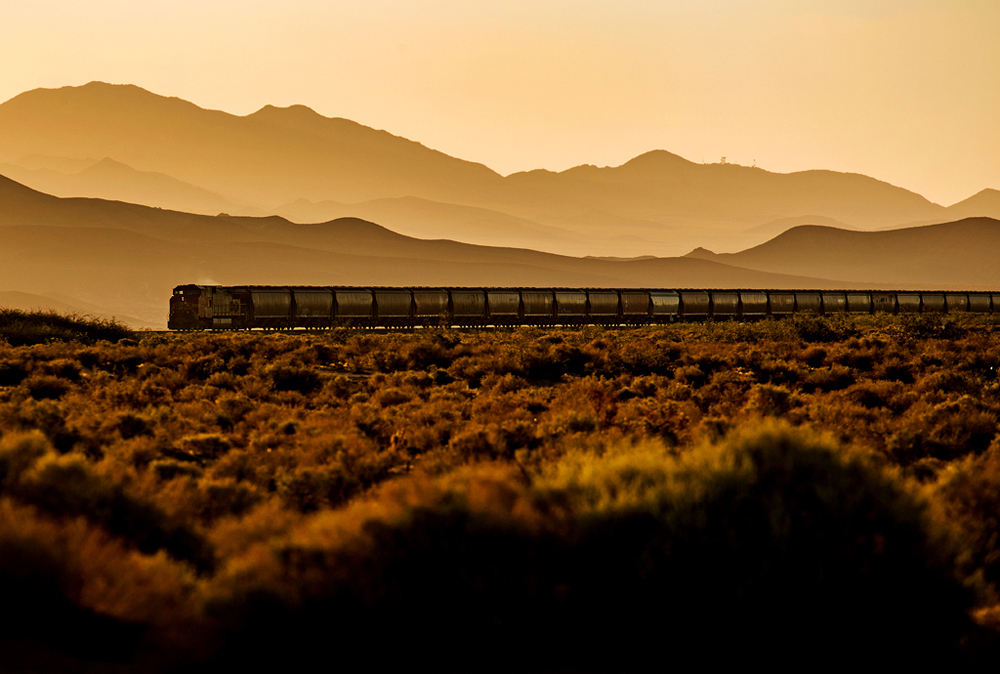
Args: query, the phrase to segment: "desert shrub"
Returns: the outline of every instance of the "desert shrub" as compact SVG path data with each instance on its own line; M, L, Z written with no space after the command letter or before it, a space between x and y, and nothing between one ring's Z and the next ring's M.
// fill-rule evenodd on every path
M816 368L822 367L825 363L828 355L826 349L821 347L814 346L807 349L800 355L800 359L802 360L811 367Z
M256 407L255 403L245 395L238 394L234 395L225 395L219 398L217 403L222 413L231 419L236 422L240 421L252 410Z
M37 671L45 660L62 663L62 668L83 669L82 661L124 662L133 659L144 630L134 613L122 615L117 606L104 606L108 594L133 591L138 597L144 594L140 588L128 586L134 578L122 573L130 564L124 552L79 521L60 524L40 518L32 509L17 505L7 498L0 498L0 595L3 599L3 613L0 617L1 642L0 667L5 671ZM24 642L30 645L19 664L17 653ZM112 608L112 616L98 609Z
M60 377L49 375L32 375L22 382L27 389L32 398L39 400L58 399L65 395L70 389L70 384Z
M125 412L118 415L116 427L123 439L127 439L143 435L152 435L155 424L148 418L129 412Z
M934 486L934 494L943 505L948 522L957 528L959 540L965 555L964 561L970 572L981 568L987 581L995 585L1000 584L1000 538L997 533L1000 529L1000 442L994 442L988 451L979 456L968 456L940 472L938 481Z
M974 392L978 388L976 384L968 379L966 375L956 371L946 370L931 373L921 378L917 383L917 390L923 392L937 392L966 394Z
M991 347L987 340L982 343L976 344L976 349L962 358L958 365L959 369L982 378L987 381L994 381L1000 372L1000 351Z
M318 467L309 467L301 466L292 471L283 472L276 478L276 492L290 508L301 513L310 513L321 509L340 506L385 476L391 464L379 461L375 456L366 461L356 463L348 457L341 457L347 461L336 461L326 466Z
M200 477L203 473L203 469L199 466L190 462L178 461L174 459L158 459L150 462L148 468L156 475L158 479L166 481L171 480L177 477Z
M66 358L59 358L46 362L41 368L43 372L49 375L71 381L78 381L81 376L81 366L79 362L75 360Z
M163 513L149 503L134 498L127 494L123 487L95 473L89 463L81 457L73 455L59 456L52 451L50 446L36 435L7 438L0 449L0 468L5 474L4 493L18 501L32 506L57 518L83 518L147 553L163 549L177 559L190 562L202 569L208 569L214 561L203 539L185 524L169 522Z
M759 384L752 387L747 404L747 410L765 416L781 417L787 414L797 402L797 397L787 388L770 384Z
M205 381L207 385L232 391L236 390L238 382L237 376L228 371L226 372L216 372L210 375Z
M859 372L868 372L872 371L882 345L881 341L867 338L859 339L855 338L840 344L838 349L831 350L831 359L834 363L846 366Z
M825 392L844 389L854 383L855 377L849 368L843 366L835 365L830 367L817 368L807 374L801 385L803 391L809 393L817 390Z
M4 359L0 363L0 386L15 386L21 383L28 375L28 371L23 362Z
M375 397L376 402L383 407L389 407L403 404L411 400L411 396L406 392L395 387L389 387L378 392Z
M0 309L0 339L6 340L12 346L40 344L51 341L76 341L91 343L102 340L116 342L132 337L134 332L119 322L61 315L54 312L38 311L29 312L10 309Z
M911 407L900 423L898 429L887 441L888 449L895 459L905 465L922 458L928 457L949 460L983 452L990 444L998 432L997 415L969 396L963 396L936 404L922 403Z
M801 366L796 363L776 358L768 359L761 363L758 375L760 380L763 382L781 386L793 386L799 383L804 376Z
M534 424L520 420L506 420L499 423L468 428L453 435L448 442L448 452L460 458L463 463L513 458L517 450L537 447L539 443ZM584 426L591 431L595 426L594 420L588 416L586 419L575 417L571 419L562 419L554 426L538 429L539 434L558 435L581 430Z
M443 332L410 342L402 349L402 356L405 360L407 369L422 370L432 366L446 368L452 360L449 347L454 346L454 339L447 337Z
M792 319L795 329L802 340L809 342L832 342L850 335L851 331L849 324L842 322L835 322L831 319L807 314L795 314Z
M915 381L914 368L911 363L907 363L897 356L887 358L883 361L875 366L873 374L877 379L893 381L898 381L903 383L910 384Z
M202 463L217 459L231 449L231 442L219 434L211 433L202 433L181 438L180 443L181 458Z
M602 614L622 617L609 634L601 624L601 638L656 642L665 633L678 648L705 653L720 641L740 654L764 654L781 646L783 657L796 658L796 654L850 661L859 656L891 661L905 653L947 662L965 629L970 598L956 575L952 553L930 527L924 504L905 486L867 463L863 458L809 432L766 425L668 462L661 452L635 451L600 462L584 457L560 465L556 483L578 492L588 505L581 517L580 559L587 560L569 580L568 611L579 611L582 622L597 625ZM635 605L671 607L650 624ZM615 577L614 585L588 587L585 577Z
M599 423L592 412L586 409L580 410L573 409L563 413L552 414L539 425L538 433L544 436L557 437L569 434L586 433L593 432L599 427Z
M276 391L294 391L305 394L311 393L319 388L322 382L318 373L313 369L301 367L275 366L269 373Z
M75 456L56 457L49 455L41 459L22 477L19 486L11 492L17 499L59 517L71 517L82 516L134 545L143 552L150 553L163 549L177 559L190 562L203 569L209 568L213 561L204 541L185 524L169 523L163 513L149 503L132 498L121 487L95 474L82 458Z
M499 395L518 391L528 386L528 382L523 378L510 373L501 375L491 374L484 377L481 383L483 387L490 389L493 394Z
M677 368L674 373L674 377L679 381L693 387L699 387L708 382L708 374L698 365L688 365Z
M933 532L923 502L904 484L868 464L861 456L807 432L767 426L674 459L658 444L622 445L599 458L591 453L573 454L533 480L518 471L489 466L435 478L417 476L385 486L373 499L308 519L266 557L254 557L258 577L274 579L264 586L243 572L220 579L213 594L212 613L228 630L218 662L308 662L325 648L320 635L333 633L359 649L374 647L392 633L396 648L384 655L384 664L434 665L437 671L636 671L662 667L664 652L679 662L711 652L714 660L734 664L755 660L791 665L806 657L831 662L949 663L958 655L958 642L969 626L970 598L956 573L953 554ZM448 648L430 653L421 646L443 633L451 637ZM428 606L434 606L435 621L425 620Z
M995 371L1000 330L968 319L947 329L959 337L907 336L898 316L826 318L830 341L805 343L793 321L672 325L623 329L467 331L323 335L178 335L90 345L66 342L0 348L0 424L0 497L28 516L26 528L79 529L103 541L92 565L73 566L72 574L100 598L70 604L184 633L199 623L187 602L204 591L230 647L288 642L284 649L263 647L283 669L296 644L329 643L330 633L381 653L388 638L404 653L423 653L446 632L466 641L438 669L648 670L642 649L630 662L614 644L656 643L657 653L719 652L722 642L757 658L756 639L779 653L775 633L827 655L808 623L850 644L855 616L842 603L815 617L836 586L865 612L870 609L835 568L864 565L866 551L884 550L859 576L859 588L900 560L898 536L872 505L868 525L843 513L865 501L835 496L844 492L870 493L866 480L885 478L885 497L906 521L905 486L843 448L842 465L806 471L800 450L785 452L787 475L752 448L738 461L732 433L764 416L813 425L874 452L872 461L919 481L933 495L935 523L958 528L963 572L995 578L992 450L1000 414L1000 388ZM307 394L278 388L275 371L314 372L320 385ZM58 398L34 399L25 382L52 376L67 388ZM883 600L916 572L898 566L899 582L870 597L887 625L896 619ZM532 660L558 642L594 658ZM943 608L933 581L906 600ZM881 629L903 651L905 622ZM987 627L995 600L984 594L976 616ZM799 604L776 579L782 574L802 588ZM425 627L427 612L468 617ZM609 498L595 505L588 494L605 479ZM162 589L144 613L146 580ZM840 550L853 532L858 547L854 558ZM834 447L807 434L802 442ZM860 487L845 487L852 469ZM641 486L645 501L626 496ZM911 546L912 560L929 559ZM399 619L382 615L402 606Z
M906 396L907 387L896 381L861 381L849 387L847 394L850 399L868 409L873 409L882 407L887 408L896 413L901 413L916 399L915 395Z
M519 373L527 379L534 381L559 381L565 376L582 376L587 373L589 358L585 352L575 345L567 344L560 339L556 342L546 338L542 338L531 344L526 351L521 354L521 365Z
M447 370L448 374L452 379L466 382L470 388L477 388L480 384L481 380L488 374L496 371L495 365L484 361L483 357L463 356L454 360Z
M224 360L218 355L214 355L200 357L190 360L185 363L185 371L187 379L192 380L205 380L215 374L223 372L227 372Z
M70 426L67 422L67 411L64 403L53 399L46 399L38 400L30 399L23 403L18 411L16 427L20 430L32 429L41 431L57 450L63 453L71 451L82 439L81 434L77 428Z
M28 433L9 435L0 440L0 489L5 490L15 487L22 474L32 467L38 459L52 451L52 447L46 438L38 431Z
M331 485L328 472L313 468L299 468L292 472L283 474L276 482L277 492L289 507L303 513L313 512L329 504L330 500Z
M693 422L697 420L698 412L690 403L650 398L638 398L623 402L618 408L615 421L616 425L624 431L636 436L650 436L659 437L671 446L676 446L690 439L690 430Z
M262 495L251 485L228 480L207 479L201 481L198 486L199 498L199 514L201 519L209 522L225 516L238 516L247 512L262 500Z

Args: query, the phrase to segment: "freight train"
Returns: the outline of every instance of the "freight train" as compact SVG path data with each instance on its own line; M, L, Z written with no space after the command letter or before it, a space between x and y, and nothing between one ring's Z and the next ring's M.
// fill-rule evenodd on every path
M422 326L601 325L659 324L685 320L726 319L750 320L806 312L825 314L1000 312L1000 292L818 290L535 288L276 286L224 286L191 284L176 286L170 301L169 330L326 329L334 327L393 328Z

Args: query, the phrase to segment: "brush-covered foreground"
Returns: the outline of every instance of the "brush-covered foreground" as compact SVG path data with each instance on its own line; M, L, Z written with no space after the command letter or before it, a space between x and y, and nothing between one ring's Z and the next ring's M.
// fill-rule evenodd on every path
M1000 325L991 317L890 316L684 325L658 328L468 332L148 335L116 344L69 342L0 347L0 670L11 671L149 672L263 665L284 669L407 666L443 671L649 671L687 662L801 664L976 665L1000 654L1000 437Z
M68 316L49 311L25 311L13 309L0 308L0 340L14 346L31 345L55 341L77 341L89 343L100 341L118 342L133 336L133 332L126 326L115 321L76 316Z

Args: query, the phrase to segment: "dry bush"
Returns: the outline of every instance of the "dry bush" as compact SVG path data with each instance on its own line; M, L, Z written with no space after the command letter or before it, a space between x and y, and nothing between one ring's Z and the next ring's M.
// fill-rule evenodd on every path
M770 384L757 384L751 390L747 404L747 410L762 416L783 417L795 406L799 403L798 398L787 388Z
M931 457L947 461L983 452L990 444L998 432L997 414L982 403L968 396L955 397L936 404L922 401L911 406L903 416L896 432L887 440L888 449L898 462L905 465L922 458Z
M200 536L185 523L171 522L153 504L131 497L122 486L96 473L90 463L80 455L59 456L48 443L36 433L5 438L0 447L0 472L3 476L3 493L19 502L32 506L53 517L63 519L81 517L144 553L151 553L163 549L176 559L189 562L204 570L211 568L213 561L211 552Z
M659 666L664 652L681 661L710 651L726 661L764 658L789 665L806 656L829 662L951 663L969 626L970 598L956 572L953 555L933 531L923 503L909 487L867 463L863 457L807 432L769 425L674 459L658 444L620 445L600 457L587 453L570 454L533 481L518 471L490 466L432 479L418 476L386 486L371 499L303 521L265 555L262 549L217 580L211 611L224 627L226 645L217 662L309 662L327 647L323 634L332 634L357 648L374 648L390 634L395 645L382 664L433 665L439 671L577 670L630 672ZM420 646L448 634L448 647L429 653ZM428 607L434 607L435 621L424 620Z
M273 607L277 641L312 616L325 641L340 628L327 615L342 615L347 642L378 648L398 635L418 653L441 632L406 632L420 614L414 597L442 596L472 617L484 615L473 599L491 582L511 590L497 635L462 624L454 634L468 636L470 669L531 669L530 650L553 634L580 648L626 641L625 626L652 643L689 645L668 635L703 620L707 634L725 635L738 615L752 626L770 621L806 645L816 639L768 607L784 602L808 621L843 636L844 629L788 598L759 560L807 583L786 565L806 548L784 496L804 499L768 460L767 475L720 459L736 445L725 436L766 416L816 428L871 452L872 462L922 481L933 496L938 525L963 531L962 570L993 582L992 457L1000 414L1000 331L982 317L924 321L911 333L909 318L876 316L684 324L616 329L468 331L429 330L383 334L342 331L325 335L223 334L150 335L116 344L62 342L0 349L0 497L35 514L24 526L82 527L120 552L137 584L148 569L161 589L156 602L188 607L185 622L166 610L155 631L190 636L180 623L203 626L190 612L204 596L215 606L194 642L211 644L221 630L227 644L255 644L254 628L272 626L264 607ZM568 453L606 472L619 455L629 455L634 476L673 510L688 508L702 529L614 505L593 510L574 489L552 482L554 466L566 464ZM673 587L660 570L680 563L705 567L662 603L673 607L654 635L614 601L637 601L647 579L654 594ZM836 499L847 483L788 470L827 491L816 507L846 508L855 501ZM629 669L605 647L592 662L573 661L562 669ZM705 476L680 490L676 472L698 457ZM53 378L63 393L35 400L27 383ZM410 622L383 623L372 607L403 606ZM397 582L387 569L410 550L419 562ZM742 570L697 555L695 541L743 564ZM472 651L476 644L511 656L488 662ZM906 490L910 487L886 477L887 503ZM389 553L370 541L366 523L385 534ZM782 558L763 554L770 544L800 551ZM769 542L765 547L740 536L744 524ZM620 616L613 625L581 597ZM100 609L114 616L142 613L134 607ZM428 573L433 585L415 591L418 571ZM715 652L720 647L695 634L690 642ZM854 564L836 545L822 554ZM484 552L505 546L487 571ZM764 519L793 538L762 532ZM237 613L242 601L254 607L248 623ZM720 443L729 450L698 448L701 438ZM649 604L636 605L635 615L659 615ZM615 478L610 484L623 495L633 488ZM858 479L885 474L868 464ZM943 603L915 589L912 600ZM670 621L688 611L695 617L678 626ZM703 592L714 612L694 606ZM984 617L996 602L986 597L979 606ZM537 544L546 555L518 557ZM797 450L781 459L801 468ZM981 634L973 639L987 653L990 641ZM751 656L756 647L737 635ZM709 501L685 500L691 491ZM748 618L755 601L763 613ZM308 599L313 582L323 591ZM722 531L724 521L745 523ZM878 608L887 623L898 618Z
M959 540L965 555L964 562L970 571L981 570L986 580L996 586L1000 583L1000 538L997 533L1000 529L1000 441L995 441L986 452L977 456L968 456L951 464L946 470L942 470L933 490L936 499L942 503L946 521L957 528Z

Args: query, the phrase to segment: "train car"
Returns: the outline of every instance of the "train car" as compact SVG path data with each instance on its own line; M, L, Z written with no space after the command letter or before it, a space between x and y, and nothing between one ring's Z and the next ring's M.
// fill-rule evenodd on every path
M660 324L695 320L752 320L803 313L822 315L889 313L893 314L963 312L985 313L1000 312L1000 292L811 290L544 288L439 288L417 287L270 286L224 286L189 284L176 287L170 300L168 326L170 330L327 329L334 327L377 328L408 328L421 326L610 325Z

